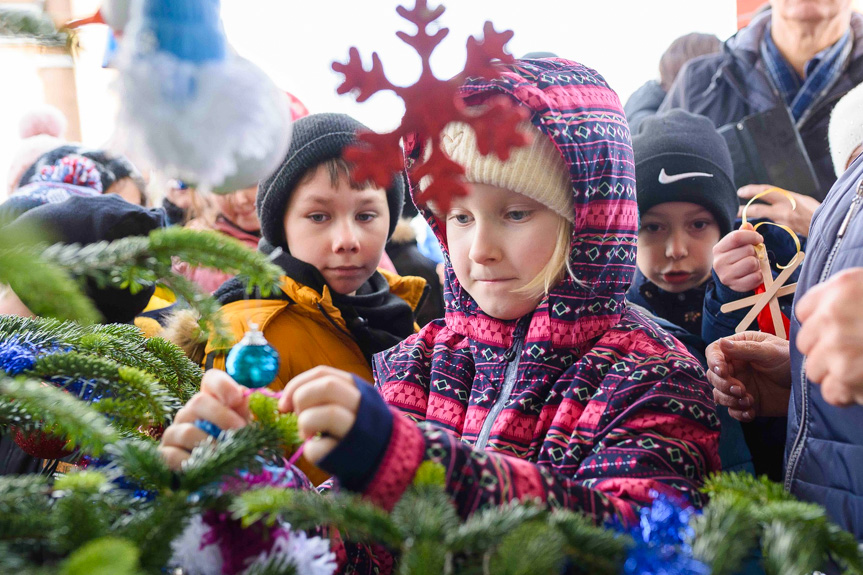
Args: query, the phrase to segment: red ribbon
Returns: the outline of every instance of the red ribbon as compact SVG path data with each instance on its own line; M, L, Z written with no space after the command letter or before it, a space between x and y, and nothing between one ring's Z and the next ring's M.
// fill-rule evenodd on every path
M773 320L772 315L768 306L764 306L757 316L757 321L760 331L776 335L773 325ZM784 313L780 312L785 329L786 339L789 339L790 329L790 323L789 319ZM765 293L766 289L762 282L755 290L756 295Z

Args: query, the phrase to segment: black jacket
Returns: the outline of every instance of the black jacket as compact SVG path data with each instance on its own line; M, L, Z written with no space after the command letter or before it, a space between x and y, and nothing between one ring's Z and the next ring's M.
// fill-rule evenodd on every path
M760 56L760 44L772 13L768 9L726 42L722 52L693 59L684 65L661 107L660 112L673 108L682 108L690 112L703 115L711 119L717 128L752 114L762 112L783 105L784 101L775 89ZM855 12L852 16L853 49L846 68L840 77L822 98L815 102L797 123L797 127L816 173L822 194L826 195L836 178L827 140L830 115L838 100L863 80L863 15Z
M636 134L639 130L642 122L653 115L655 115L666 97L666 93L657 80L652 80L647 82L637 89L628 99L624 107L625 114L630 128L631 134Z

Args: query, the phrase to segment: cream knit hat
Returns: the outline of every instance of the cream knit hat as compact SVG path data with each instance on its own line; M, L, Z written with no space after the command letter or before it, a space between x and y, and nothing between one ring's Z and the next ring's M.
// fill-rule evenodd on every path
M863 143L863 85L859 85L843 96L835 106L831 114L828 131L828 141L835 172L838 178L844 172L848 161L855 148Z
M450 122L441 133L441 147L451 159L464 167L466 171L465 177L468 182L492 185L508 189L528 197L546 206L570 222L574 220L571 178L562 156L550 139L529 123L521 123L518 130L532 137L532 142L525 146L513 149L508 160L503 162L493 153L484 156L478 151L475 131L468 125L461 122ZM424 190L433 181L428 176L420 180L420 189Z

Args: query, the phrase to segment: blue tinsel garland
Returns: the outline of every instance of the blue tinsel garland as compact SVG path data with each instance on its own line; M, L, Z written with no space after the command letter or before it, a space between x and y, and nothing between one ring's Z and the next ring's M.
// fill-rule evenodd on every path
M15 376L30 370L34 367L39 349L34 346L23 343L17 338L11 338L4 341L0 341L0 369L10 376Z
M43 345L30 341L25 335L12 337L4 341L0 341L0 371L11 377L23 374L33 369L39 357L71 351L73 349L55 344ZM84 401L91 403L97 402L106 395L96 393L95 381L78 378L62 377L53 377L46 380L60 388L71 393Z
M653 505L641 509L639 524L626 531L633 539L635 544L630 550L623 567L623 574L628 575L709 575L710 571L709 567L692 556L692 549L689 543L694 535L690 522L696 512L691 506L684 506L683 502L663 494L652 492Z

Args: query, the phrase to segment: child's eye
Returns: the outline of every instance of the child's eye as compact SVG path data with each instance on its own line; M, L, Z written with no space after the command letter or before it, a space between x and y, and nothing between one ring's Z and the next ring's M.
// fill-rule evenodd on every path
M450 214L448 219L454 221L458 224L463 225L469 224L471 220L471 216L464 214Z
M315 223L321 223L325 222L328 218L326 214L319 213L315 213L307 216L308 219Z
M650 233L658 233L661 229L661 225L654 223L647 223L642 225L640 231Z
M695 230L703 230L709 227L712 222L711 222L707 220L700 220L699 221L695 221L692 225Z
M528 219L533 212L528 210L513 210L509 212L508 211L507 216L510 220L518 222L523 220Z
M356 219L361 222L369 222L373 220L378 217L378 214L372 212L363 213L357 214Z

